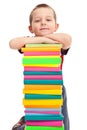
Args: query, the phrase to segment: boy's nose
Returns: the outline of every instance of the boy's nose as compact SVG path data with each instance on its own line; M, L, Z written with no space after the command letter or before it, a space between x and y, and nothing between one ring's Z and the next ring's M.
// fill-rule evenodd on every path
M46 24L46 22L47 21L43 20L41 22L42 25Z

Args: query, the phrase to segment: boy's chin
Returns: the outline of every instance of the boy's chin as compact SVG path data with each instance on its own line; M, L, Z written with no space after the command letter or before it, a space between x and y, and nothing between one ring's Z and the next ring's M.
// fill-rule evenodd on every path
M52 33L43 33L38 36L45 36L50 34Z

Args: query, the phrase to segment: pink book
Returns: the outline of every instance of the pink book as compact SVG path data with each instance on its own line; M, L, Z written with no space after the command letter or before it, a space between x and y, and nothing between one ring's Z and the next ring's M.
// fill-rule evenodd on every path
M46 114L60 114L60 111L30 111L26 110L23 112L28 113L33 113Z
M33 126L57 126L61 127L63 125L63 121L26 121L26 125Z
M29 66L31 67L24 67L24 71L52 71L50 72L55 71L60 71L61 70L60 67L35 67Z
M62 80L62 75L32 75L28 76L30 75L26 75L25 74L24 79L46 79L51 80L49 79L54 79L57 80L55 79Z
M45 55L49 56L47 55L53 55L51 56L56 55L60 55L60 52L24 52L24 56L47 56Z

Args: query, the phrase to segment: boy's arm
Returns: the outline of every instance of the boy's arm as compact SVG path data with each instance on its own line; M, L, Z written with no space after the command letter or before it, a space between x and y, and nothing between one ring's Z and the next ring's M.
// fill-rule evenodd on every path
M46 35L46 37L56 41L59 43L59 42L62 43L62 49L66 50L66 49L70 48L72 40L71 36L67 34L63 33L54 33L56 34L52 34Z
M53 40L53 39L45 37L18 37L20 38L15 38L11 40L10 40L9 44L10 48L15 49L21 49L25 44L30 43L55 43L57 42Z

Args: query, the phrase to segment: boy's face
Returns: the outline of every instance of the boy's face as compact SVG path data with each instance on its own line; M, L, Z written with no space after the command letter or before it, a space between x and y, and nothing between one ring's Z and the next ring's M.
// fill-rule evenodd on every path
M44 36L50 34L51 34L57 30L58 26L58 23L57 25L54 17L54 14L52 10L53 9L47 8L42 7L44 8L39 8L35 10L34 10L32 18L32 22L30 26L29 27L30 32L35 34L37 36Z

